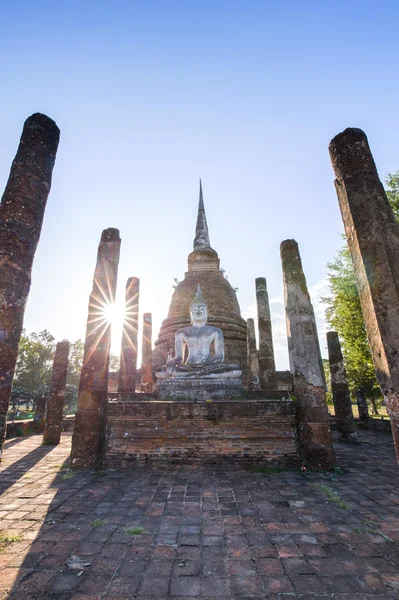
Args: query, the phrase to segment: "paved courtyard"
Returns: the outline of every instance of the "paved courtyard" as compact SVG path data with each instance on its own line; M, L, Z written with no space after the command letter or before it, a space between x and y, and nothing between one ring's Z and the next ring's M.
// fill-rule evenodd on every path
M0 599L115 600L139 599L272 599L283 598L359 600L399 598L399 471L391 438L383 434L360 431L361 444L354 446L335 443L337 462L345 474L303 474L299 472L265 473L243 471L151 470L92 472L71 472L67 465L71 437L65 434L59 447L41 446L41 436L7 440L5 458L0 469Z

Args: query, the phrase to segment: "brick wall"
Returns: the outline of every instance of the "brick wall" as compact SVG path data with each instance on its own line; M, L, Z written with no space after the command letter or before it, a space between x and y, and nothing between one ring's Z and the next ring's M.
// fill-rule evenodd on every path
M104 462L108 466L127 467L137 465L144 465L149 462L160 464L201 464L216 463L234 466L267 462L287 466L299 464L295 422L295 404L287 400L257 400L253 401L224 401L209 403L154 401L128 402L109 402L107 412L107 448Z

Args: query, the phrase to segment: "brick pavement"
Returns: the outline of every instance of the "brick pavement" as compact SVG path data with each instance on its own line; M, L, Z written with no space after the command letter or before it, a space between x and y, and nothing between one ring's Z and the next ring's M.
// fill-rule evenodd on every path
M245 471L181 470L149 470L93 472L71 472L66 466L70 448L70 436L63 435L62 444L55 448L40 446L41 436L9 440L0 473L0 531L20 536L19 541L4 544L0 556L0 599L64 600L191 599L322 599L359 600L399 598L399 471L391 438L381 433L359 431L361 442L358 446L335 443L338 462L345 474L287 472L270 474Z

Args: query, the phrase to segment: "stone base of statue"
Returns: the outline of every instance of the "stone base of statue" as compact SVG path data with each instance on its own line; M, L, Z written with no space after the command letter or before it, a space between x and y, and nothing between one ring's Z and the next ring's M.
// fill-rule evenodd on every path
M227 397L236 397L242 395L242 382L240 377L232 378L233 377L219 378L179 378L175 378L158 380L157 387L158 397L162 400L170 399L173 400L179 400L206 401L211 399Z

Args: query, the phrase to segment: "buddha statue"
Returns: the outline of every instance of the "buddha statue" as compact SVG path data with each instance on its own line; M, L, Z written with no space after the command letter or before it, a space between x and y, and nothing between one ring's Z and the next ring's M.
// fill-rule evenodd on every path
M241 378L241 370L238 365L224 363L224 338L222 330L207 324L208 313L206 303L202 295L199 283L195 296L190 306L191 326L180 329L175 333L175 357L168 361L166 365L158 368L155 373L156 377L160 380L176 378L195 378L214 379Z

